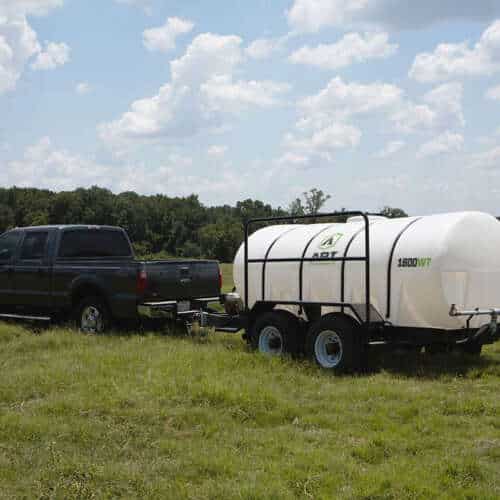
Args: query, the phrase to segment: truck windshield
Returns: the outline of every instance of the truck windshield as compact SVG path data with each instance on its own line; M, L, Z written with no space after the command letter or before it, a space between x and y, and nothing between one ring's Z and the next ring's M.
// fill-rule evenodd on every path
M110 257L131 257L131 249L128 241L123 232L114 230L91 229L93 230L82 230L64 231L62 237L59 252L59 257L64 258L87 258Z

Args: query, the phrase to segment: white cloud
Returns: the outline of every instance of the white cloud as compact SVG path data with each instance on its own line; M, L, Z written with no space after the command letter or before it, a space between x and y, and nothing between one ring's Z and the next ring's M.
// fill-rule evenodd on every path
M231 75L214 75L211 79L201 85L200 89L202 94L206 97L207 105L213 110L224 110L234 112L238 112L251 106L270 107L279 104L278 96L290 90L290 85L268 81L243 81L233 82Z
M470 156L472 157L468 168L492 170L500 171L500 145L487 151Z
M304 46L290 55L289 61L296 64L302 64L315 66L326 69L336 69L373 59L387 58L396 53L398 45L389 43L389 37L387 33L368 32L363 34L355 33L348 33L336 43L332 44L321 44L315 47Z
M485 95L486 98L488 99L500 101L500 85L494 87L492 87L488 89Z
M36 60L32 63L31 67L36 70L50 70L67 63L70 59L70 48L67 44L63 43L46 42L45 50L38 53Z
M448 83L437 87L424 95L421 103L415 103L411 101L402 101L399 107L390 117L391 121L395 124L397 130L407 133L416 132L424 130L441 130L453 127L463 127L465 124L462 107L463 87L461 83Z
M5 92L14 90L28 60L35 55L41 50L37 38L36 34L28 23L25 17L9 18L2 17L2 7L0 7L0 94Z
M264 38L253 40L245 50L245 54L249 57L253 59L260 60L266 59L270 57L275 53L281 51L285 48L286 44L290 37L288 34L284 36L275 38Z
M50 10L62 6L65 0L3 0L0 4L0 14L9 17L18 17L29 15L43 16L48 14Z
M418 103L408 99L400 88L394 85L380 82L369 83L347 82L336 76L321 91L298 102L297 107L299 118L295 124L294 130L285 136L284 145L287 149L299 153L303 156L318 156L330 162L333 158L333 152L343 148L356 148L361 141L362 133L359 124L352 122L378 115L378 121L390 124L395 131L406 133L431 133L438 134L451 129L464 126L465 122L462 110L462 85L457 83L444 84L426 93ZM380 158L394 153L404 145L400 140L387 145L387 149L378 154Z
M119 192L132 190L145 194L161 193L173 196L187 196L195 191L205 199L214 202L222 202L229 198L236 199L249 182L249 175L236 172L229 166L218 167L217 177L210 174L206 176L198 175L192 171L193 159L175 154L170 154L162 164L155 166L140 162L132 163L104 163L55 147L49 137L43 137L36 143L27 148L22 159L9 162L0 170L0 185L7 186L36 187L54 190L66 190L97 185Z
M246 54L250 57L254 59L265 59L269 57L276 49L276 43L274 39L257 39L250 43L250 44L245 50Z
M146 48L151 51L156 51L167 52L174 49L176 45L176 40L178 36L191 32L194 27L194 23L188 20L175 17L170 17L163 26L155 28L146 29L143 33L143 43Z
M289 89L287 85L266 81L233 81L233 74L244 60L244 55L241 47L242 39L236 36L222 36L205 32L194 39L181 57L170 62L171 81L161 87L156 95L133 102L129 110L116 120L99 126L100 137L113 147L117 147L117 143L130 143L129 139L152 139L160 137L176 138L193 136L202 130L215 131L226 125L230 116L250 106L257 107L268 107L278 103L277 96Z
M90 92L92 89L89 83L87 82L81 82L76 85L75 90L78 95L84 95Z
M280 166L306 167L311 163L310 157L304 155L291 152L285 152L281 157L276 160L276 165Z
M462 149L464 139L462 135L453 133L449 131L446 131L420 147L416 157L421 158L458 152Z
M63 4L63 0L3 0L0 4L0 94L14 90L18 81L30 59L39 54L42 50L36 34L28 22L26 15L46 15L50 10Z
M228 147L224 145L213 145L208 148L207 153L209 156L218 157L223 157L227 151Z
M89 186L97 184L106 185L109 177L113 172L110 166L95 163L82 157L72 154L65 150L58 150L54 148L49 137L44 137L36 143L26 149L23 159L9 162L0 174L0 184L4 185L33 186L61 190L74 188L80 186Z
M387 143L383 149L374 155L377 158L381 159L385 159L395 154L405 147L406 143L404 141L397 140Z
M299 126L301 128L331 123L332 119L343 120L357 114L369 113L377 110L393 108L402 101L402 91L399 87L389 84L379 82L367 84L363 84L355 82L346 83L339 77L334 77L325 88L315 95L307 97L299 102L298 106L303 116Z
M316 155L328 161L332 161L334 152L340 149L347 148L355 148L359 143L362 135L361 131L352 125L341 123L333 123L333 124L315 131L311 134L304 137L299 137L289 134L285 137L285 147L295 150L306 155Z
M433 52L417 54L410 70L409 76L420 82L434 82L452 79L457 77L490 75L500 71L500 20L493 22L485 31L480 39L472 48L468 42L456 44L439 44Z
M380 27L388 29L409 29L425 27L438 22L453 20L463 20L486 21L493 19L500 14L500 4L495 1L470 1L442 0L438 2L427 0L401 0L397 1L391 0L295 0L287 15L288 22L292 29L299 32L316 32L325 27L332 26L343 29L353 27Z
M492 144L496 144L500 138L500 127L497 127L497 128L491 131L490 132L490 133L485 135L481 135L475 138L475 141L480 144L486 146L491 146Z
M230 74L235 67L243 61L243 54L241 48L242 39L235 35L223 36L210 33L205 33L197 36L191 43L183 56L171 62L171 66L172 82L184 83L192 85L198 85L206 81L214 75L226 74Z

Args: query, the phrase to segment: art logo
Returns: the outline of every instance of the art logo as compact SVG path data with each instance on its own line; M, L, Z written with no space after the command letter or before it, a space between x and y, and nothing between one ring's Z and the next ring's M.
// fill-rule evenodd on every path
M335 247L339 240L342 238L343 234L341 233L335 233L331 235L324 238L321 242L319 246L320 250L327 250Z

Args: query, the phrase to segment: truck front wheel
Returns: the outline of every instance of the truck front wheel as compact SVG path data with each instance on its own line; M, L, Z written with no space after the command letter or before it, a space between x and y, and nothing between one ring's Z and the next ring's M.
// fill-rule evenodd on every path
M331 315L326 315L311 326L308 332L306 342L306 350L309 357L318 365L322 368L338 373L352 371L360 368L363 348L357 327L349 320L341 316Z
M87 297L82 300L77 307L75 317L77 328L84 333L93 334L99 334L104 332L110 327L110 317L107 306L101 298L97 297Z
M300 352L300 339L299 324L297 319L291 315L283 311L272 311L261 315L256 321L251 330L250 340L253 348L266 355L275 356L286 354L298 355Z

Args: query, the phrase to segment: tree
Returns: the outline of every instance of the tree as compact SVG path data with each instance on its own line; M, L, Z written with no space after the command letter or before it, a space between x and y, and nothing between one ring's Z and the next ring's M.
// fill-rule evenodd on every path
M319 189L313 188L307 192L303 193L305 198L306 212L309 215L316 215L321 209L330 198L331 200L331 195L325 193Z
M408 214L403 210L399 208L395 208L387 206L386 206L379 212L386 217L391 218L401 218L408 217Z
M296 198L289 206L288 210L291 215L297 216L301 216L305 215L305 210L301 199L300 198Z
M313 188L308 191L303 193L304 202L301 198L296 198L290 205L288 210L291 215L315 215L319 213L321 209L331 197L329 194L325 194L321 189Z
M223 262L232 262L237 250L241 243L243 238L243 232L241 223L230 219L213 224L205 225L200 231L199 235L201 250L203 254L210 258L214 258Z
M14 213L12 209L6 205L0 203L0 234L9 229L15 225L15 217Z
M238 202L235 206L227 205L211 207L204 206L195 195L184 197L169 197L161 194L146 196L131 192L117 194L95 186L89 189L80 188L73 191L57 192L32 188L0 188L0 231L16 226L55 224L89 224L122 226L127 230L136 249L136 253L142 258L188 257L209 256L224 261L232 261L236 252L244 237L243 227L249 219L286 216L289 212L258 200L248 199ZM262 222L251 225L252 232L268 224ZM305 211L305 203L301 199L298 203L299 212ZM320 206L324 195L318 197ZM312 198L310 207L316 203Z

